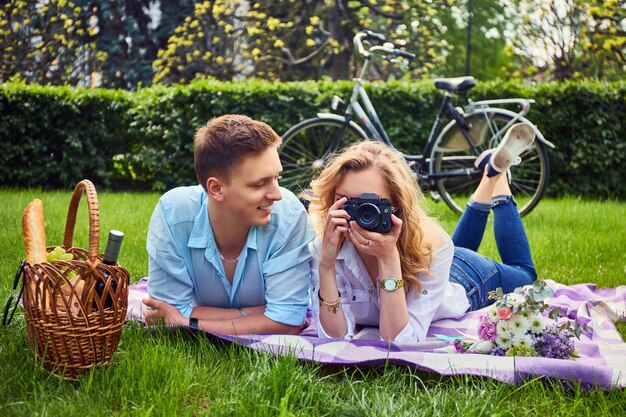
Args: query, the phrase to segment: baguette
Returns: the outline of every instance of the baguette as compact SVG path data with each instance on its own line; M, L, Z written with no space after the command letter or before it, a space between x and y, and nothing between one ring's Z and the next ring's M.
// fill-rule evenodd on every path
M28 204L25 209L22 217L23 237L26 253L26 260L28 264L33 265L39 263L47 262L47 257L43 210L43 204L41 200L35 199Z

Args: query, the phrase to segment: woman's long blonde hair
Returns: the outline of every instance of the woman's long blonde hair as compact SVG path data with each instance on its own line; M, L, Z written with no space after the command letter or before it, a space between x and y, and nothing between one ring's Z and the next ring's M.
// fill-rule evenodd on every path
M437 232L441 230L439 224L422 209L424 197L413 173L402 156L388 146L372 141L364 141L352 145L330 159L325 167L311 183L311 190L302 196L311 203L308 210L319 237L323 238L324 224L330 208L336 201L335 192L337 186L348 171L359 171L374 167L381 173L391 193L391 201L397 215L403 222L397 245L400 255L402 276L412 290L419 291L421 286L416 274L421 272L428 273L432 261L433 245L437 239Z

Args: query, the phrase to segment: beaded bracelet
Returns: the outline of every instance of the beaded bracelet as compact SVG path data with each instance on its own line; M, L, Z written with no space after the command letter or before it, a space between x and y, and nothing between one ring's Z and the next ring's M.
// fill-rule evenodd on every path
M337 311L337 310L341 308L341 295L339 291L338 292L338 298L335 302L331 303L326 302L321 296L319 289L318 291L319 304L320 308L323 305L327 306L328 310L333 312L334 315Z
M587 306L592 310L596 311L600 315L609 320L613 323L616 323L622 321L626 321L626 315L624 314L619 315L615 312L610 309L603 301L593 300L586 301ZM601 303L609 309L611 317L597 307Z

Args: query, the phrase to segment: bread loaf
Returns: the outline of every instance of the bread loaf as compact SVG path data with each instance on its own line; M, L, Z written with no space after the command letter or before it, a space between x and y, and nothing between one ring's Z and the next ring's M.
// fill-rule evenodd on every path
M43 204L41 200L35 199L28 204L25 209L22 217L23 237L26 253L26 261L31 265L48 261L47 260L46 242L45 235L43 208Z

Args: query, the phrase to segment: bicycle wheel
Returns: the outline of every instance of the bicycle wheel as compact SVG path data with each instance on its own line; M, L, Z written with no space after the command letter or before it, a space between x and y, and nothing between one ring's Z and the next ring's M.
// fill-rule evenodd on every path
M541 141L535 141L532 147L524 152L521 156L521 163L511 168L510 188L518 204L518 209L521 216L528 214L538 203L542 197L549 177L549 163L545 146ZM451 123L438 137L433 147L431 155L431 172L438 173L443 173L460 170L472 171L476 157L463 137L459 126L455 123ZM474 145L480 152L497 146L510 126L520 121L514 121L512 116L496 109L485 109L465 116L469 127L468 131ZM459 214L463 212L466 203L480 181L481 174L470 174L466 173L445 178L439 178L435 181L441 197L451 209Z
M282 137L283 142L279 150L280 159L283 167L280 184L297 194L302 190L308 188L312 178L324 165L326 160L330 154L358 140L367 139L354 127L339 120L321 117L306 120L290 128Z

